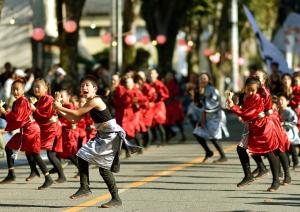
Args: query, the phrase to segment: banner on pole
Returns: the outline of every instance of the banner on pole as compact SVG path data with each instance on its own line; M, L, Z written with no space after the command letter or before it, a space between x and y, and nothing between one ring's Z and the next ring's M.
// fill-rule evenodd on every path
M287 73L292 75L293 71L292 70L288 68L288 65L284 56L280 50L273 44L269 41L266 38L259 28L256 22L254 17L247 7L243 4L243 8L246 15L255 33L259 47L259 50L262 58L266 64L268 69L268 71L269 75L271 72L271 64L276 62L279 66L279 72L281 75Z

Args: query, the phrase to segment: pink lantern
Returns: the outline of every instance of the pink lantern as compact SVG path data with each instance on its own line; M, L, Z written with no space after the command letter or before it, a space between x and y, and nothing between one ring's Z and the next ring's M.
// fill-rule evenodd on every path
M178 44L181 45L187 45L187 41L186 43L185 39L181 38L179 39L178 40Z
M216 64L220 62L220 56L221 56L219 52L216 52L216 53L209 56L210 61L214 64Z
M72 33L76 31L77 30L77 26L76 22L72 20L69 20L65 22L63 28L64 26L65 31L68 33Z
M209 57L212 53L211 49L207 48L206 47L203 51L203 55L207 57Z
M112 38L110 33L106 33L102 35L101 38L102 42L106 44L109 44L111 42Z
M129 34L125 36L125 40L124 40L126 45L130 46L134 45L136 41L136 37L134 36L135 35Z
M242 66L245 64L245 59L241 57L239 57L238 59L238 63L241 67Z
M34 28L32 32L32 39L36 41L40 41L44 39L45 35L45 33L44 29L40 28Z
M162 44L166 43L167 39L165 35L159 34L161 35L157 35L156 39L158 44L162 45Z
M146 34L141 40L143 43L144 44L146 45L150 43L150 39L148 35L147 37Z

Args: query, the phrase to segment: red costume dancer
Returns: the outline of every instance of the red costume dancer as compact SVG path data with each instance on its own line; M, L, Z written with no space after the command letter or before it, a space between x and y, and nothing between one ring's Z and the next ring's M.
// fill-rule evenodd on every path
M300 86L293 86L292 98L290 100L290 104L289 104L293 109L296 113L298 118L298 121L297 126L300 131ZM297 78L300 78L298 75Z
M134 139L138 146L142 146L140 136L139 138L139 133L144 131L145 133L146 129L140 109L141 107L145 107L147 103L147 99L142 94L135 85L133 80L131 77L127 76L126 81L126 91L123 95L122 97L122 101L124 109L121 125L122 127L125 131L129 139Z
M273 181L271 186L267 191L275 191L279 188L280 184L279 179L279 163L278 159L273 152L278 149L279 145L278 139L273 122L269 118L265 116L264 111L264 99L257 92L260 87L260 81L256 78L251 77L246 80L245 86L245 96L243 105L242 109L237 105L233 105L231 98L228 98L228 104L231 110L243 119L243 121L247 122L249 131L248 140L248 148L250 153L257 154L266 155L270 163L271 168L273 176ZM242 182L247 180L247 173L251 175L249 161L242 157L240 157L241 162L245 173L245 177Z
M40 127L41 131L41 149L47 150L47 155L51 163L57 171L59 176L56 182L61 183L66 181L66 179L60 162L56 155L56 153L62 152L61 124L58 119L57 114L53 107L53 101L54 101L53 97L47 94L48 90L48 87L46 83L43 79L36 79L34 85L34 93L38 100L35 104L33 98L31 98L32 102L31 106L34 112L33 116L37 122Z
M76 124L73 124L63 116L60 116L59 119L62 125L62 136L63 152L58 154L60 158L72 160L70 161L77 167L78 167L78 163L77 161L76 154L78 150L78 144L77 146L78 140L78 132L76 128ZM62 98L63 107L74 110L76 108L73 104L69 102L69 95L66 90L61 90L63 91L60 91Z
M14 161L17 157L18 151L25 151L26 155L33 158L37 163L42 171L45 177L45 183L37 189L44 189L50 186L53 182L50 176L46 166L42 160L40 156L40 130L38 124L34 121L31 120L31 115L32 113L29 101L24 97L24 82L21 80L15 80L12 85L12 93L16 100L14 101L11 112L7 112L1 105L0 110L1 114L3 115L7 122L6 131L12 131L20 128L20 132L16 134L10 139L5 148L7 158L7 162L9 171L7 177L0 183L7 183L11 182L15 180L14 169ZM13 150L17 151L13 156Z
M156 97L155 101L154 110L153 127L157 127L160 133L161 139L161 144L164 144L166 141L166 134L164 129L162 125L166 123L166 109L164 101L169 98L169 93L167 87L159 80L158 79L158 74L156 70L152 69L150 73L152 84L151 84L154 88L156 92Z
M177 125L180 131L182 136L181 141L185 141L185 136L183 126L182 124L184 120L183 106L179 98L180 98L180 88L178 84L175 79L175 74L172 72L168 72L166 75L166 85L168 89L170 97L165 101L166 107L166 112L167 118L166 122L167 130L167 139L169 139L174 136L175 136L176 133L172 131L172 126Z
M267 74L263 71L259 70L254 73L257 75L260 80L262 84L262 92L261 92L263 99L264 97L265 110L264 110L268 118L273 122L279 143L279 147L276 153L278 155L279 159L284 171L284 179L282 183L284 185L290 184L291 182L291 178L289 168L289 161L287 156L290 148L290 143L287 135L285 130L284 129L281 124L280 117L275 103L274 105L276 110L272 110L273 106L271 94L269 90L265 87L265 83L267 78ZM282 78L282 82L285 86L283 87L288 91L292 82L292 79L290 75L283 75Z
M139 70L138 75L135 76L135 81L138 85L143 95L147 98L147 102L148 102L145 106L140 108L143 119L146 129L147 130L142 133L143 137L143 146L146 148L150 146L151 142L151 133L149 129L151 128L153 122L154 112L154 106L156 97L156 93L154 88L149 84L146 81L146 77L144 72L140 71Z

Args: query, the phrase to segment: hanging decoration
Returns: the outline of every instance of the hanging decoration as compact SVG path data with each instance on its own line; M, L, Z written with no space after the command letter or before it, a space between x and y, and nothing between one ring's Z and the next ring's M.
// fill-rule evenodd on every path
M63 26L65 31L68 33L72 33L76 31L77 29L77 25L75 21L71 20L67 20L64 24Z
M126 45L131 46L135 44L136 42L136 37L132 34L128 34L127 36L126 34L124 41Z
M157 35L156 39L157 43L161 45L166 43L167 39L165 35L159 34L161 35Z
M36 41L40 41L44 39L45 35L45 32L43 28L34 28L32 32L32 39Z

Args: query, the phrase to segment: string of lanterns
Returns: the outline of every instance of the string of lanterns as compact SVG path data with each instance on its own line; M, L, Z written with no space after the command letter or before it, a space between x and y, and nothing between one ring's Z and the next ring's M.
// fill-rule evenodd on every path
M32 34L31 36L33 40L38 41L42 41L44 39L45 35L45 30L42 28L38 27L33 29ZM68 21L64 22L63 26L64 30L68 33L72 33L76 31L77 29L77 23L75 21L71 20L66 20Z

